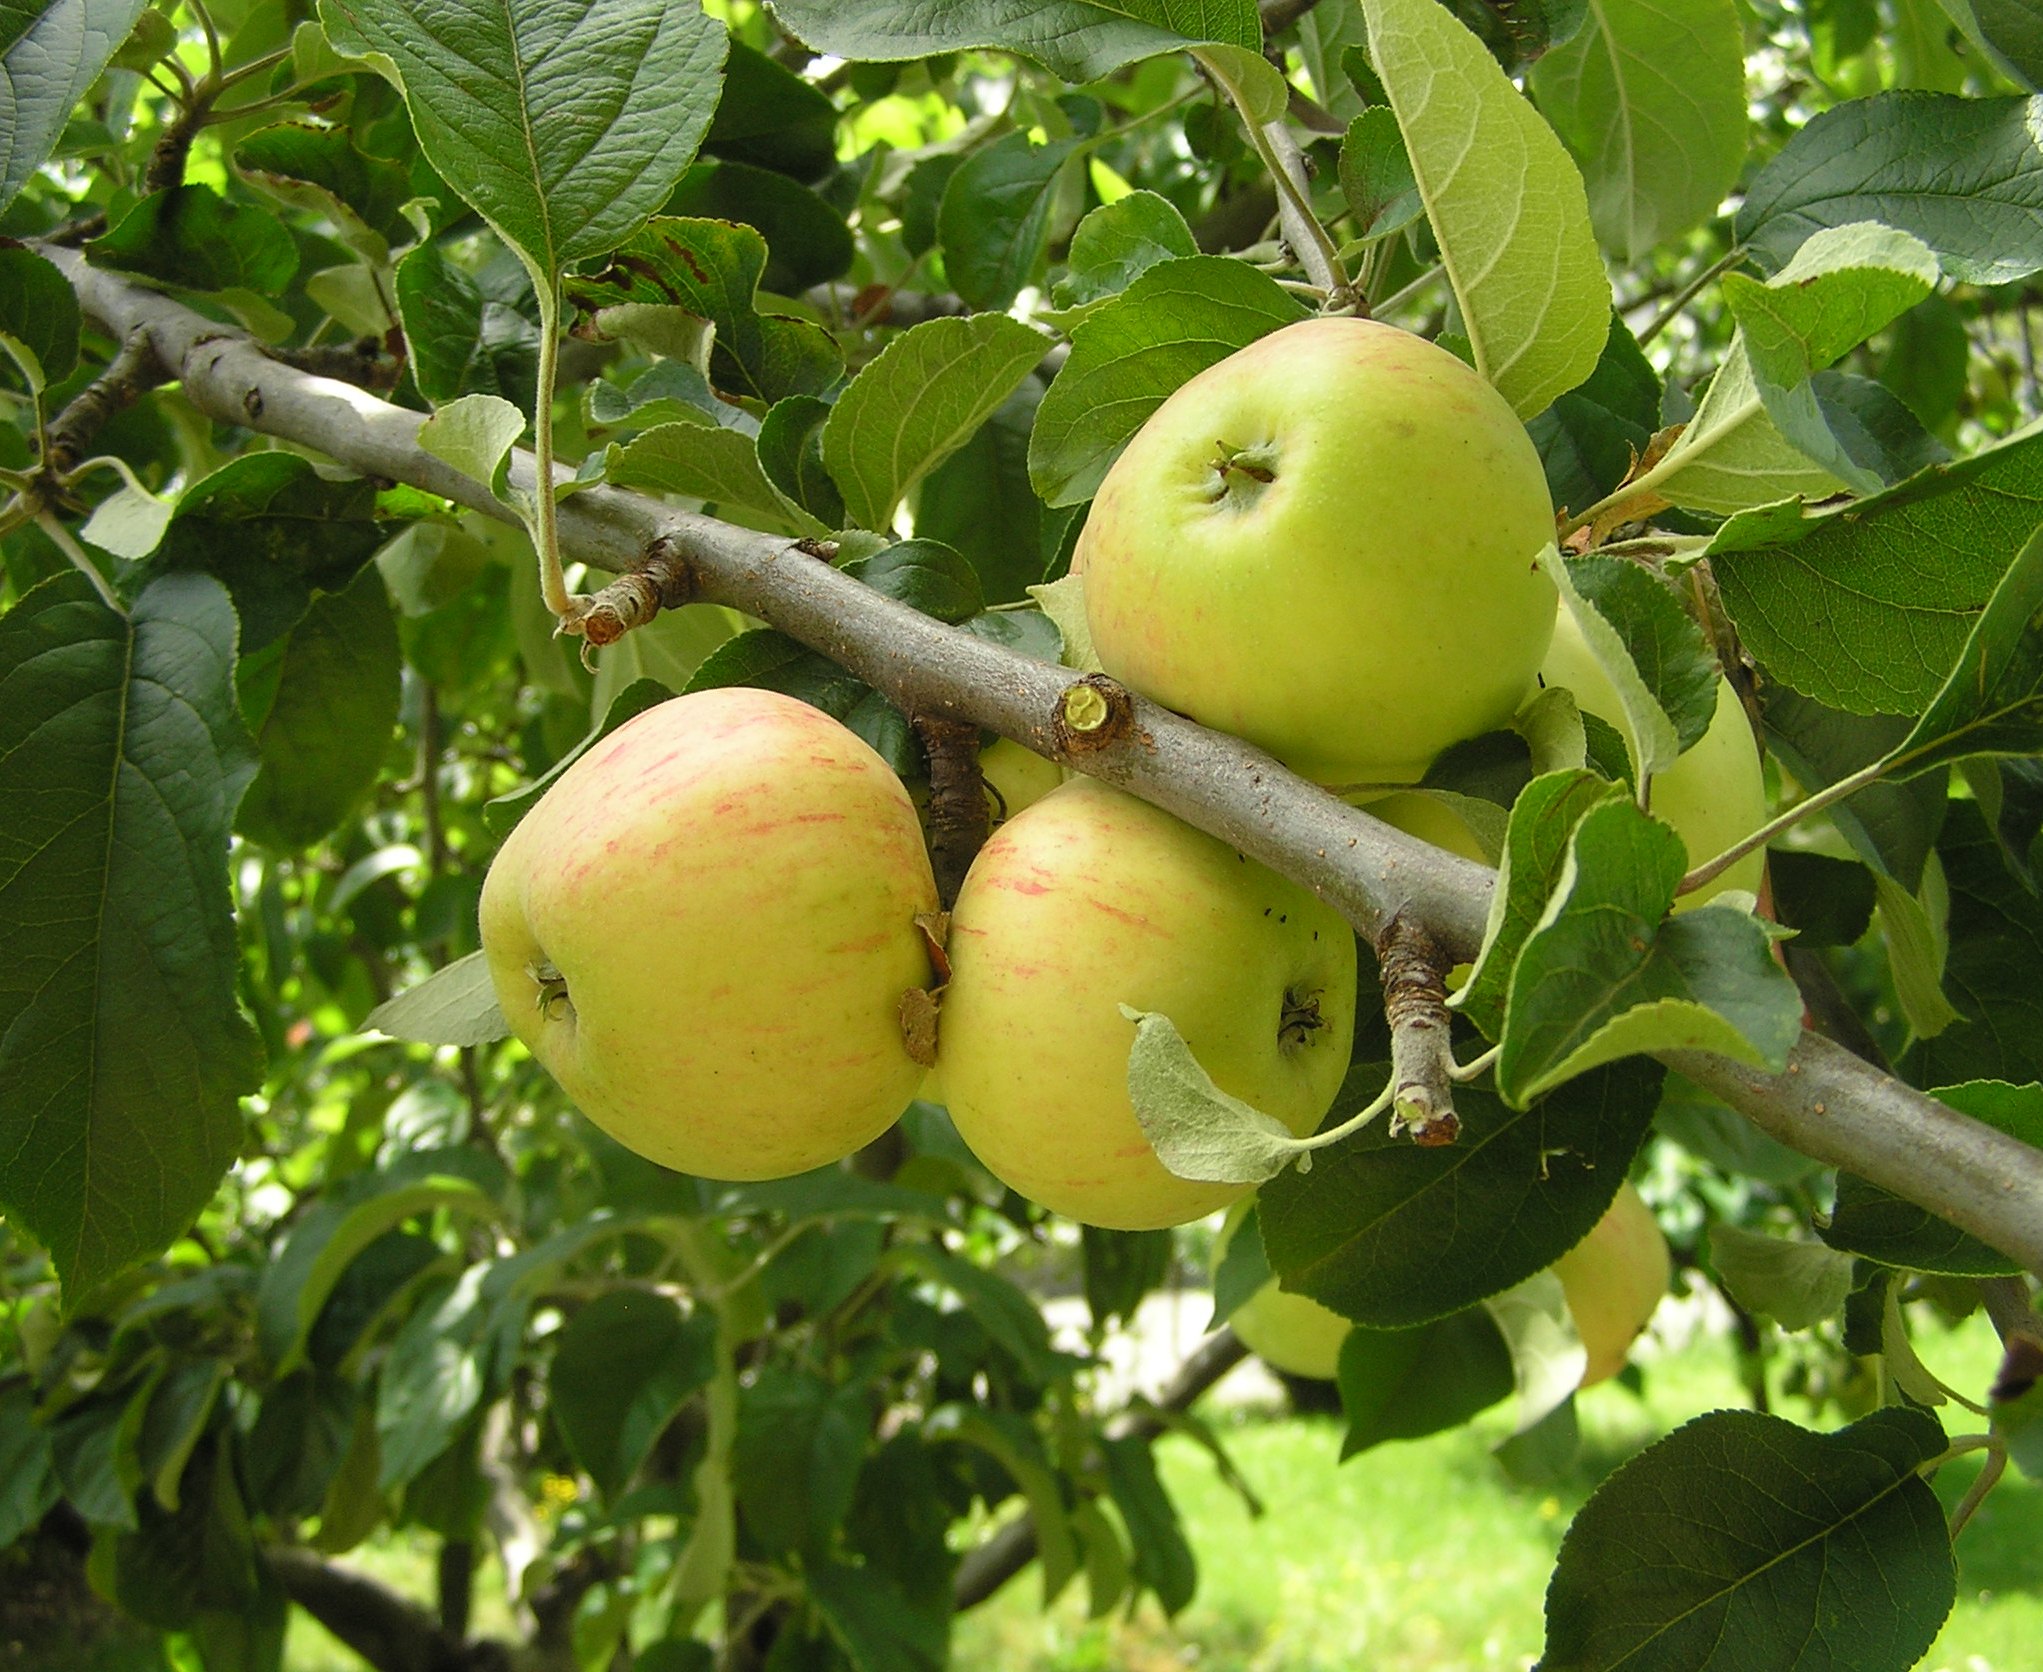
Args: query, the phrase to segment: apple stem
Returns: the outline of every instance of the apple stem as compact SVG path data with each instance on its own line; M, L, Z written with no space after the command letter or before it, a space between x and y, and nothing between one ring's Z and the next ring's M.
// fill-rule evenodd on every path
M1393 1132L1409 1132L1415 1142L1428 1148L1452 1143L1459 1137L1460 1124L1453 1106L1454 1063L1444 977L1447 961L1430 932L1401 912L1393 917L1377 943L1387 1020L1391 1031Z

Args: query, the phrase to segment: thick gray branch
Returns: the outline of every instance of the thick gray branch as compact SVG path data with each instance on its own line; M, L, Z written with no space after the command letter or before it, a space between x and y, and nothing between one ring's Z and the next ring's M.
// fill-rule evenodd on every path
M1018 655L890 600L780 539L673 509L644 495L602 486L574 495L561 505L561 539L574 558L619 572L642 565L656 540L692 567L702 596L762 619L840 662L907 711L967 718L1154 802L1320 894L1374 943L1396 913L1409 912L1456 961L1472 958L1481 940L1495 873L1407 837L1291 773L1268 755L1136 697L1117 736L1076 745L1058 719L1073 672ZM1702 1053L1669 1053L1665 1060L1785 1142L1917 1201L2043 1274L2043 1152L1955 1112L1822 1040L1805 1033L1785 1074L1772 1077ZM207 414L310 446L360 473L409 483L506 522L515 519L485 488L417 447L420 418L353 387L277 365L247 341L166 298L89 267L73 251L43 247L71 278L85 309L119 339L145 328L192 403ZM512 478L531 484L531 457L519 453Z
M512 1660L504 1645L492 1642L465 1643L442 1628L431 1612L367 1575L331 1564L307 1549L280 1546L267 1552L268 1564L289 1597L378 1672L507 1672Z

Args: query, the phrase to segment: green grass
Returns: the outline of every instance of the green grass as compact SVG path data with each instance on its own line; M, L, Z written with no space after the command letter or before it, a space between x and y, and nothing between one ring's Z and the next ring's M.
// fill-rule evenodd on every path
M1200 1562L1197 1598L1173 1623L1149 1602L1131 1619L1087 1620L1082 1579L1045 1614L1034 1570L958 1626L953 1665L1019 1672L1154 1672L1196 1665L1205 1672L1522 1672L1541 1649L1544 1590L1566 1523L1605 1473L1671 1426L1707 1409L1742 1403L1725 1343L1707 1341L1650 1367L1645 1401L1610 1385L1582 1397L1583 1458L1563 1482L1546 1491L1515 1486L1487 1453L1504 1432L1495 1412L1474 1426L1419 1442L1387 1445L1337 1466L1341 1427L1331 1419L1240 1417L1222 1430L1231 1452L1269 1508L1254 1521L1194 1444L1173 1437L1159 1447L1163 1471ZM1931 1672L2032 1672L2043 1660L2043 1488L2012 1475L1997 1488L1961 1539L1958 1605L1924 1667ZM1977 1321L1941 1340L1932 1326L1923 1356L1953 1385L1972 1392L1986 1385L1997 1357L1990 1330ZM1948 1511L1977 1473L1967 1458L1942 1470L1935 1486ZM1963 1412L1946 1422L1955 1432L1978 1426ZM1803 1419L1793 1401L1782 1414Z

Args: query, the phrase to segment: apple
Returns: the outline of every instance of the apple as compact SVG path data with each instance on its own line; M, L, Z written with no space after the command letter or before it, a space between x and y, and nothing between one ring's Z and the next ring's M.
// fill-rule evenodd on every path
M1329 1380L1336 1378L1341 1348L1354 1326L1350 1321L1309 1297L1283 1291L1274 1277L1234 1310L1228 1320L1244 1344L1273 1368L1295 1376ZM1217 1274L1233 1236L1250 1205L1245 1199L1230 1209L1213 1248L1212 1265Z
M1262 746L1319 783L1353 785L1415 782L1440 749L1506 723L1531 683L1552 632L1556 592L1534 560L1553 537L1553 512L1537 452L1506 401L1467 364L1425 340L1380 322L1331 317L1298 323L1266 336L1190 379L1153 413L1104 478L1073 555L1094 648L1106 673L1170 707Z
M1076 778L1051 792L996 830L971 867L951 915L949 950L952 971L939 1014L937 1084L961 1135L988 1169L1022 1196L1087 1224L1120 1229L1159 1228L1202 1217L1244 1194L1245 1186L1182 1181L1164 1169L1139 1127L1126 1086L1134 1030L1119 1006L1168 1015L1214 1082L1304 1136L1315 1129L1337 1092L1348 1066L1356 993L1355 937L1343 918L1313 895L1159 809L1091 779Z
M1365 806L1365 811L1402 831L1456 855L1487 866L1494 865L1461 816L1439 798L1421 792L1407 791L1369 801Z
M1000 738L979 753L982 773L991 795L994 823L1014 817L1064 781L1064 768L1010 739Z
M1750 724L1730 681L1719 677L1715 712L1704 736L1651 781L1650 810L1680 834L1692 865L1711 859L1765 822L1768 816L1763 768ZM1543 683L1569 688L1581 709L1623 731L1623 713L1616 690L1594 657L1571 614L1562 608L1540 676ZM1680 898L1675 909L1687 910L1730 888L1757 893L1764 877L1764 852L1754 851L1697 892Z
M901 783L871 748L823 712L777 692L726 687L675 698L632 719L576 760L510 834L489 869L480 904L482 946L501 1007L514 1032L592 1120L625 1146L671 1169L724 1180L786 1177L840 1159L879 1135L912 1099L923 1072L904 1048L899 1010L902 993L933 981L919 915L937 910L936 889L913 808Z
M1553 1264L1578 1331L1589 1355L1581 1386L1586 1387L1605 1381L1621 1370L1630 1346L1646 1326L1670 1285L1672 1270L1668 1247L1657 1221L1635 1188L1628 1182L1622 1185L1610 1208L1582 1240Z

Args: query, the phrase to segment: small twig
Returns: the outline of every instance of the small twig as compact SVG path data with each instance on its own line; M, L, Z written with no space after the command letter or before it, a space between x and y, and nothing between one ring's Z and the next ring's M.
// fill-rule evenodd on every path
M1454 1143L1461 1127L1453 1106L1454 1063L1444 977L1448 961L1431 934L1416 918L1401 912L1393 917L1376 943L1392 1046L1392 1131L1407 1131L1420 1146L1433 1147Z
M1444 270L1441 264L1435 263L1394 293L1372 304L1372 314L1379 318L1410 300L1439 280Z
M49 426L45 467L58 478L68 476L85 456L92 441L108 421L139 399L142 394L168 380L146 327L130 332L117 353L102 373L72 398Z
M128 612L117 595L83 548L57 518L48 511L41 511L34 517L38 525L51 540L88 579L107 607L125 618Z
M1834 805L1879 780L1893 763L1885 756L1810 795L1755 830L1719 854L1685 874L1676 893L1685 895L1700 889L1749 854L1766 846L1771 840L1807 816Z
M1703 270L1677 292L1665 307L1638 336L1637 340L1642 347L1652 342L1657 335L1676 319L1701 290L1744 259L1746 252L1743 246L1734 245L1730 250Z
M2003 1476L2008 1455L2002 1447L1996 1445L1989 1448L1979 1474L1952 1513L1949 1531L1951 1539L1955 1541L1986 1497Z

